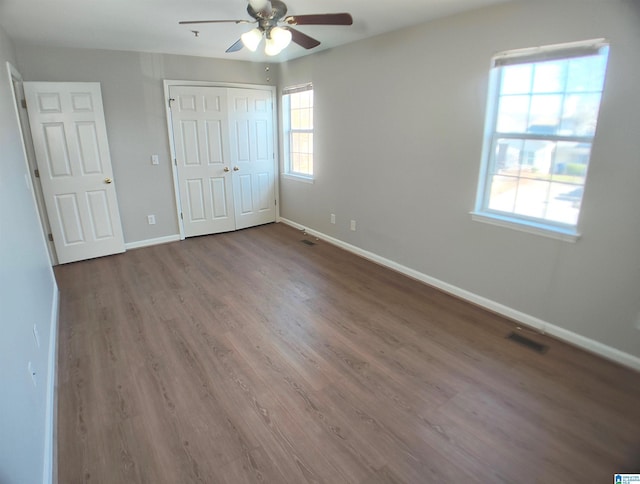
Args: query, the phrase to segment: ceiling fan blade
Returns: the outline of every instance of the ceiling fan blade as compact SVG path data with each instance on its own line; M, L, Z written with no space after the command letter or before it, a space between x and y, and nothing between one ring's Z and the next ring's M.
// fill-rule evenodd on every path
M244 45L241 39L240 39L237 41L226 50L225 52L228 53L236 52L242 49Z
M291 32L292 36L292 41L305 48L306 49L311 49L320 45L320 41L309 36L297 30L290 27L286 28Z
M230 23L241 24L254 23L253 21L243 20L197 20L195 21L180 21L179 23L180 25L193 24L216 23Z
M317 14L305 15L289 16L284 19L284 22L290 25L353 25L353 17L348 13L331 13L329 14Z

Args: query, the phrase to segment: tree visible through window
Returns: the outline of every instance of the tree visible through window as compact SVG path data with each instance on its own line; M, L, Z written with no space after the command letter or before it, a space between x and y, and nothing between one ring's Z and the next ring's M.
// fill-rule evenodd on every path
M297 87L285 89L283 95L283 118L285 153L285 171L289 174L307 177L312 177L314 173L313 146L313 90L311 84Z
M516 222L538 224L547 229L576 231L604 82L609 47L603 41L590 41L550 47L507 52L494 56L492 72L483 165L478 192L476 213L483 215L497 215Z

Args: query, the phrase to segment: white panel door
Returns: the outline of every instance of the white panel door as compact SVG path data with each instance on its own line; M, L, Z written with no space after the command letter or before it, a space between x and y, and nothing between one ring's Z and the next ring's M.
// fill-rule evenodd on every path
M233 172L234 205L236 222L236 228L239 229L275 221L276 212L275 201L275 167L273 137L273 117L271 92L251 89L229 88L229 115Z
M100 87L99 83L45 82L25 82L24 86L30 125L45 203L51 226L57 256L60 264L123 252L125 249L108 144Z
M234 230L236 227L233 206L233 193L230 161L227 98L227 90L223 88L190 86L171 86L170 91L172 128L174 140L176 163L184 233L188 237Z

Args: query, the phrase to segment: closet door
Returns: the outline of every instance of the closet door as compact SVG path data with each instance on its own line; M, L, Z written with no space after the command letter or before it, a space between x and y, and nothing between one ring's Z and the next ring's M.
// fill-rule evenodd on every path
M184 233L186 237L229 231L276 221L273 109L272 92L267 90L183 85L169 87L172 136L174 141L177 179L181 217Z
M181 217L185 235L188 237L235 230L236 226L232 183L227 102L227 88L189 86L172 86L170 90L172 127L175 150L175 158L181 206Z
M228 90L229 96L229 115L231 142L231 155L233 162L233 183L235 216L237 229L273 222L276 216L275 187L275 162L273 140L273 105L270 91L232 88Z

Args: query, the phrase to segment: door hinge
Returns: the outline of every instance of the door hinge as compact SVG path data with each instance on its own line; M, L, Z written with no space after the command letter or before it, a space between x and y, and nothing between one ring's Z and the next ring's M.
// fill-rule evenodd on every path
M171 102L176 100L173 98L169 98L168 101L168 105L170 110L171 108Z
M27 104L26 99L22 99L21 102L21 106L23 109L27 109Z
M183 214L181 211L180 216L181 220L183 220Z
M277 205L277 200L274 200L274 205L278 206Z
M53 242L54 239L52 234L50 232L48 235L48 240L52 242Z
M176 167L177 165L177 159L174 158L174 163Z
M34 175L36 178L40 178L40 174L38 169L35 169L34 171Z

